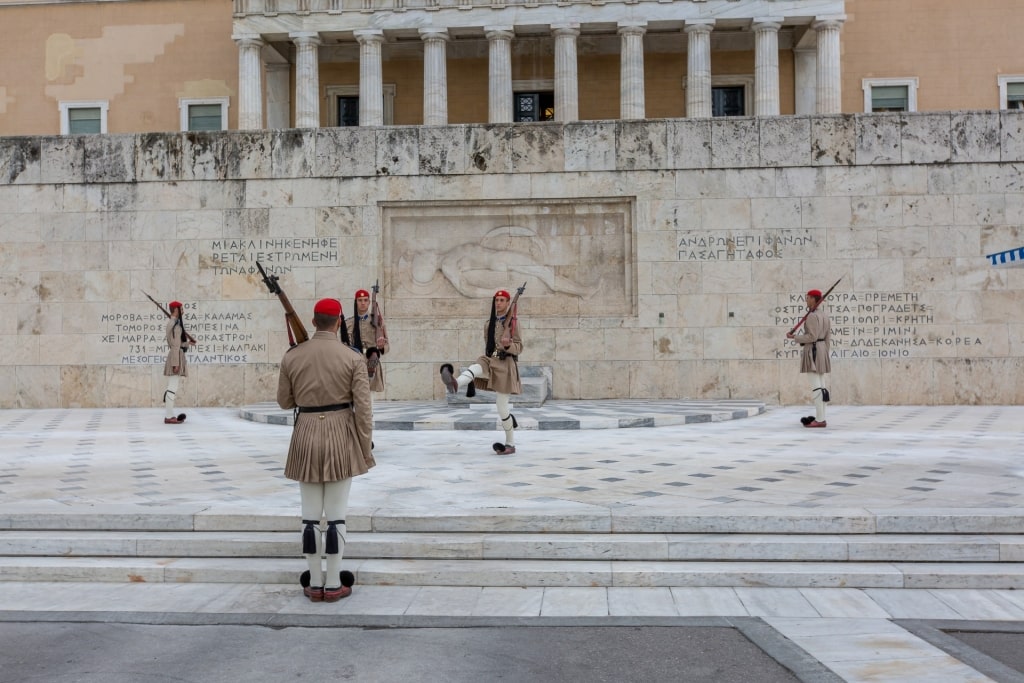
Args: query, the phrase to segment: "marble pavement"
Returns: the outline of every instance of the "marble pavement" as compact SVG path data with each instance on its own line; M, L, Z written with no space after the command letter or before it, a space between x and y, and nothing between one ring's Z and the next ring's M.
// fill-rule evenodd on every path
M920 512L932 519L1008 515L1011 524L1024 492L1024 464L1019 439L1024 407L1013 406L833 407L827 430L805 430L797 420L807 409L777 408L735 419L649 427L590 429L524 429L517 433L518 455L500 459L489 450L494 434L485 429L419 428L379 429L375 434L377 467L353 484L351 516L385 508L470 513L512 506L576 512L583 506L615 510L642 506L646 511L728 513L746 509L824 513L839 509ZM90 620L159 623L259 623L361 625L523 624L542 623L662 624L757 618L846 681L1001 681L999 664L979 654L954 656L924 637L905 620L987 623L988 627L1024 630L1024 599L1016 590L975 588L886 588L715 586L357 586L352 597L334 605L312 605L302 598L294 585L225 583L100 583L13 581L6 565L0 565L0 620ZM145 515L186 506L254 514L295 511L298 489L281 475L290 428L240 418L238 409L199 408L179 427L164 426L158 409L99 409L9 410L0 413L0 538L15 516L60 509L70 518L116 507ZM378 407L378 419L398 422L424 420L424 404L387 403ZM615 412L639 425L649 405L625 402ZM579 401L581 415L600 409Z

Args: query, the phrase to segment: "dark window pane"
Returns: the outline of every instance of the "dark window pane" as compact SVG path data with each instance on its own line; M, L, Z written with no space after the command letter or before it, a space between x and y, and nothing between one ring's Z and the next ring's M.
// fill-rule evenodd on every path
M544 121L554 120L554 94L550 91L530 93L514 93L514 113L513 120L517 122Z
M359 126L359 100L358 96L338 96L338 118L337 125L342 127L349 126Z
M872 96L872 111L877 112L892 112L907 111L909 106L909 101L908 86L872 86L871 94Z
M745 90L743 86L721 86L712 88L712 116L741 116L745 115Z

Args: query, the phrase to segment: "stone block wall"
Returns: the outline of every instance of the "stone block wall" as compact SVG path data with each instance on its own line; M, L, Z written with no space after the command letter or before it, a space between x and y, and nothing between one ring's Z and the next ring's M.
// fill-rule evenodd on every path
M156 406L163 392L163 319L144 294L187 302L186 318L199 343L178 405L237 405L274 399L278 361L287 347L282 309L254 272L257 258L275 274L303 319L321 296L339 297L351 313L353 292L380 280L392 350L386 361L389 399L440 399L439 362L469 362L482 352L482 332L492 290L527 284L520 306L526 364L553 367L553 398L755 398L782 404L809 402L794 348L783 336L802 314L802 292L841 281L830 303L835 334L833 404L1003 404L1019 402L1024 339L1024 268L1024 121L1021 112L984 112L484 125L12 138L0 138L0 343L0 407Z

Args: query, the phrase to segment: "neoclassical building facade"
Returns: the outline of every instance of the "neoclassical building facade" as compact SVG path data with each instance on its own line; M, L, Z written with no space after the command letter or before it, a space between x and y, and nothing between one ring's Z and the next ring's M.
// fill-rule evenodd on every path
M1016 46L1024 18L1013 0L907 0L629 0L625 1L385 0L133 0L0 0L0 21L8 29L0 53L0 135L25 135L82 132L128 133L185 130L484 123L839 113L1003 109L1024 106L1024 60Z

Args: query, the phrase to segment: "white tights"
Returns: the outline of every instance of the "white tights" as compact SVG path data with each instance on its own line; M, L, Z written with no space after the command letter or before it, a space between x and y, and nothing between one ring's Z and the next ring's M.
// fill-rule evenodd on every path
M496 393L496 405L499 418L501 422L501 426L505 433L505 444L510 446L514 445L514 431L511 413L510 394ZM473 364L461 372L457 379L458 386L460 389L466 386L482 373L482 367L478 364Z
M816 412L816 420L819 422L824 422L826 418L826 406L823 395L823 389L827 389L828 383L828 374L820 374L812 372L807 374L809 378L813 401Z
M300 483L300 490L303 524L315 521L315 533L316 550L315 554L306 554L310 575L310 586L317 587L336 588L340 586L340 569L344 551L346 528L345 521L352 479L348 478L338 481L319 483ZM338 553L326 554L326 576L320 561L325 549L324 533L328 533L331 522L335 522L339 538ZM322 517L329 523L328 531L321 531L320 522Z
M166 418L172 418L176 416L175 409L175 400L177 391L179 387L180 376L176 375L167 376L167 388L165 392L164 399L166 410Z

